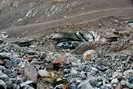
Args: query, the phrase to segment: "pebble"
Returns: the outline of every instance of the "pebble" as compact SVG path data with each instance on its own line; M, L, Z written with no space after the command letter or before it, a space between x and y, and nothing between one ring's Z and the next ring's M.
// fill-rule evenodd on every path
M4 79L9 77L7 76L9 75L2 73L4 72L0 71L0 78L3 78L1 79L5 78Z
M118 79L116 78L111 81L112 85L114 82L115 84L118 83Z
M83 55L83 59L86 61L90 61L93 57L97 55L96 51L94 50L90 50L86 51Z
M126 85L131 89L133 89L133 84L128 83L130 84Z
M114 72L113 74L113 78L117 78L122 76L122 73L118 72Z
M128 25L128 26L133 27L133 22L129 22Z
M108 69L107 68L106 66L102 64L99 64L95 67L99 70L104 72Z
M124 76L128 77L133 76L133 69L129 69L131 70L128 70L123 73L124 75Z
M41 77L48 77L49 75L49 71L48 73L45 69L43 70L39 70L38 73Z
M71 72L72 76L73 74L77 74L78 72L74 69L72 68Z
M22 87L26 85L30 85L29 84L33 83L33 81L29 81L31 80L24 82L19 85Z
M97 45L101 45L100 48L105 42L101 43L103 44L96 44L95 42L95 47L89 49L90 45L87 45L88 49L84 51L83 49L83 53L79 55L71 54L71 52L66 53L64 50L60 52L52 52L48 50L38 49L37 45L33 45L36 47L29 47L32 45L29 40L23 40L17 41L9 42L9 43L5 45L2 45L5 43L1 43L0 48L0 79L0 84L4 85L4 83L7 87L11 87L13 89L36 89L33 85L33 83L38 83L42 84L42 88L47 87L46 89L53 89L57 86L58 88L58 85L62 84L62 87L67 84L72 89L122 89L128 88L132 89L133 87L133 72L132 67L128 67L132 65L132 62L128 60L128 56L132 56L132 54L130 51L125 53L119 52L106 52L110 48L105 49L105 53L103 56L99 56L96 50L95 49ZM69 35L65 36L62 35L62 37L66 37L67 40L71 38L71 42L73 40L72 39L77 41L82 44L99 41L99 35L94 32L88 32L86 33L81 31L79 35L77 36L81 36L82 41L78 39L74 38L67 36ZM61 36L58 35L52 38L54 39L52 40L61 42L62 40ZM115 41L111 37L112 42L107 42L109 46L110 47L111 47L113 42L114 42L118 43L117 42L116 38ZM24 60L27 58L25 57L29 57L33 60L27 61L29 60ZM48 48L43 45L38 43L42 48ZM125 39L127 39L119 37L121 38L117 40ZM106 48L106 44L102 47ZM39 50L43 50L43 54L41 51ZM4 60L5 64L2 64ZM103 49L98 50L103 51ZM14 43L14 42L18 42L19 43Z
M28 47L32 45L33 41L32 39L27 40L23 39L25 40L18 40L14 42L13 43L21 47Z
M6 32L1 32L0 37L3 38L8 38L8 36Z
M27 78L28 79L33 81L37 81L37 77L38 75L37 70L33 67L31 65L27 64L24 69L24 73Z
M0 80L0 89L6 89L6 83L2 80Z

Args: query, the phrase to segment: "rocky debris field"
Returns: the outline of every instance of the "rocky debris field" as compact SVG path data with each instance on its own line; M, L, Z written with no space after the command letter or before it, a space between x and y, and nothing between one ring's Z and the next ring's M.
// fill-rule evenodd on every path
M0 37L0 89L133 89L133 23L132 19L124 21L120 19L111 19L110 23L109 22L109 18L106 22L107 19L103 19L104 21L101 20L102 23L98 22L98 27L94 28L87 28L86 26L73 28L73 26L61 28L55 28L58 29L62 29L62 31L53 32L43 36L34 39L26 38L28 37L22 38L10 38L5 32L1 32ZM110 25L106 24L109 23Z
M133 24L132 9L133 0L0 0L0 89L133 89Z

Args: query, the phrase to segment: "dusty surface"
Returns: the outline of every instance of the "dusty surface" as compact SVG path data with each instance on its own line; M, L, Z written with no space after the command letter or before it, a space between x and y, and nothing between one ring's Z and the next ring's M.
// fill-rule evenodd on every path
M132 10L133 8L131 7L127 8L121 8L105 9L98 11L100 10L98 10L90 12L87 12L82 14L76 15L66 19L60 19L46 22L42 23L28 25L17 27L12 27L8 29L6 29L7 32L9 36L14 37L18 36L21 37L36 35L38 36L38 33L40 37L40 34L45 34L56 31L63 31L63 28L62 30L58 30L58 26L63 26L81 24L88 24L91 28L91 25L95 28L96 27L92 25L98 24L98 19L102 19L104 16L104 18L112 16L117 17L121 16L125 18L132 19L132 14L133 14ZM49 28L53 28L57 27L57 29L55 30ZM91 22L94 23L89 25L88 22ZM107 22L106 24L108 24ZM99 23L100 25L100 22Z
M46 32L47 28L48 28L60 25L80 23L84 23L98 19L102 17L115 16L132 16L133 13L132 2L133 4L132 0L97 0L63 0L59 1L53 0L19 0L21 1L15 0L2 0L1 3L0 7L1 11L0 16L0 29L10 28L6 31L9 31L9 35L12 31L13 36L15 34L27 34L25 35L35 34L38 32Z

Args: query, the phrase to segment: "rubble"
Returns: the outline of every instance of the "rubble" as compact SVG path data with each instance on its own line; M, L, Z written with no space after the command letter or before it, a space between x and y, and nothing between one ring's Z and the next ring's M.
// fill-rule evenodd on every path
M8 38L8 36L6 32L1 32L0 37L1 38Z
M6 85L4 81L0 80L0 88L2 89L6 89Z
M83 41L89 41L87 42L97 41L101 38L100 37L97 33L93 31L84 32L80 31L82 32L77 32L76 34L78 38L79 38Z
M128 24L129 27L133 27L133 21L129 21Z
M21 47L25 47L25 46L29 47L31 44L32 46L32 44L34 40L30 39L32 40L28 39L30 40L20 40L12 43L16 44Z
M75 49L78 45L78 43L70 41L59 41L61 42L57 42L56 46L59 48L68 49Z
M132 45L132 36L133 38L132 32L123 30L124 29L119 29L113 30L112 28L112 32L85 31L64 32L60 32L52 33L48 35L41 39L40 38L36 39L30 39L26 38L24 39L16 38L12 39L8 37L6 38L1 38L0 47L0 88L3 89L133 89L133 61L132 63L133 55L133 50L131 49ZM52 46L51 50L49 48Z
M87 60L91 60L92 58L92 57L96 56L96 51L94 50L90 50L86 51L83 55L83 59L87 61Z
M41 77L48 77L49 75L47 71L46 72L46 68L45 70L39 70L38 73Z
M65 32L55 33L51 34L48 38L53 40L56 41L56 46L57 48L68 49L74 49L80 45L80 43L93 42L99 41L100 39L100 34L99 36L96 32L92 31L85 32L83 31L79 31L77 32L73 33L75 32Z

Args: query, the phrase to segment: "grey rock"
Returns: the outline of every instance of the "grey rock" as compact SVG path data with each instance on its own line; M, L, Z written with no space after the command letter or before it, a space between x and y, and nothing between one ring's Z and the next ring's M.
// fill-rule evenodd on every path
M49 39L56 40L56 41L63 40L67 40L76 41L80 41L79 37L78 39L77 36L74 34L76 33L68 32L61 32L57 33L52 33L49 37Z
M129 77L128 80L129 83L133 84L133 76L131 77Z
M32 44L34 40L30 39L32 40L23 40L19 39L21 40L14 42L13 43L21 47L29 47L31 44L32 46Z
M6 83L2 80L0 80L0 89L6 89Z
M28 85L34 82L32 81L28 80L30 81L23 82L19 85L22 87Z
M129 69L131 70L126 70L124 73L125 76L128 77L133 76L133 69Z
M1 32L0 37L3 38L8 38L8 36L6 32Z
M99 70L105 72L107 69L107 67L103 64L99 64L95 67Z
M78 88L83 89L96 89L92 87L88 81L88 80L85 81L83 81L83 82L79 84Z
M23 89L34 89L34 88L28 85L26 85L26 87L25 85Z
M77 42L71 41L66 41L68 40L64 41L61 41L57 42L56 46L57 48L70 49L75 49L79 44Z
M8 78L8 75L3 73L4 72L0 71L0 79L3 79Z
M0 59L10 59L10 53L0 53Z
M128 22L128 26L133 27L133 21L129 21L131 22Z
M28 79L33 81L37 81L38 73L36 69L32 66L29 64L27 64L24 69L24 73L27 78Z
M4 42L1 38L0 40L0 44L2 44Z
M45 68L44 70L39 70L38 73L41 77L48 77L49 75L48 70L47 72Z
M128 83L130 84L126 85L131 89L133 88L133 84Z
M80 31L76 33L77 37L81 39L83 42L88 41L86 42L99 41L100 37L96 32L92 31Z

